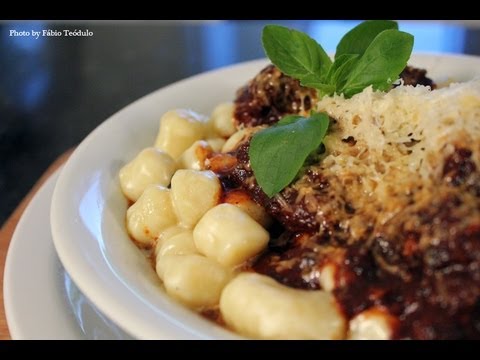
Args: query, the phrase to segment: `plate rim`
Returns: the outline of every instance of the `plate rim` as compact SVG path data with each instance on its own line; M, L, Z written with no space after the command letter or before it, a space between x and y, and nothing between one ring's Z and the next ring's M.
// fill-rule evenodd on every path
M40 202L45 201L48 206L61 169L58 169L50 175L34 195L22 214L20 219L17 224L8 247L5 264L5 268L3 280L3 290L4 299L5 317L9 332L12 340L20 339L31 339L26 330L25 325L19 316L18 309L20 305L15 301L17 292L14 288L18 276L14 272L15 265L20 256L18 253L27 240L21 237L26 227L31 224L32 219L38 210L36 208ZM66 317L71 317L70 321L75 322L75 330L62 328L65 333L65 338L83 339L81 331L72 314L65 314L61 313ZM40 260L50 265L54 261L53 256L46 259ZM47 239L42 239L41 247L48 246ZM50 231L49 223L42 225ZM54 254L55 250L52 242L52 250ZM55 279L49 279L52 283L56 281ZM44 250L48 253L48 248ZM51 192L50 196L47 195Z
M57 169L49 176L34 195L21 216L12 236L6 256L3 288L5 316L11 340L58 339L81 340L92 339L132 339L112 323L89 302L73 283L68 274L61 264L54 247L50 227L48 212L44 213L44 207L49 207L60 169ZM48 322L45 314L31 316L35 309L46 309L48 314ZM34 310L31 304L26 302L24 297L35 298ZM36 284L41 284L42 290L47 289L39 294L35 287ZM33 240L36 252L29 251ZM32 240L32 234L37 236Z

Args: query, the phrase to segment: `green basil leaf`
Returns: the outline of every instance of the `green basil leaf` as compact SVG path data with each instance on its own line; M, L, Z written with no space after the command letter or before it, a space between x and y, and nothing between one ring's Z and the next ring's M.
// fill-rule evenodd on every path
M347 80L350 74L355 67L361 55L355 54L343 54L337 58L334 62L327 75L327 82L334 85L335 90L342 88Z
M332 63L330 58L319 44L305 33L277 25L268 25L264 27L262 35L262 42L266 54L273 64L277 66L283 73L301 81L307 77L322 82Z
M333 95L336 91L336 89L343 87L352 69L355 67L356 63L360 57L358 54L344 54L335 60L326 76L325 83L319 82L314 78L307 77L302 80L301 85L317 89L319 98Z
M387 90L393 82L397 80L400 73L405 67L413 49L413 36L407 33L396 30L384 30L373 40L360 59L359 59L344 85L338 91L343 92L346 97L350 97L371 85L376 90Z
M335 91L335 87L334 85L321 82L312 77L308 77L302 81L301 85L306 87L315 88L317 91L320 98L326 95L332 95Z
M339 58L342 54L357 54L362 55L378 34L385 30L392 29L398 29L398 25L395 21L383 20L368 20L370 21L365 21L355 27L346 34L343 37L337 46L336 50L335 59Z
M281 126L288 125L294 123L301 118L303 118L302 116L298 115L287 115L280 120L274 125L272 126Z
M292 182L304 163L309 154L320 146L327 131L329 123L328 115L324 113L314 113L308 118L302 117L297 115L287 116L275 125L260 131L254 134L251 140L249 151L250 163L257 182L267 196L271 197L279 192Z

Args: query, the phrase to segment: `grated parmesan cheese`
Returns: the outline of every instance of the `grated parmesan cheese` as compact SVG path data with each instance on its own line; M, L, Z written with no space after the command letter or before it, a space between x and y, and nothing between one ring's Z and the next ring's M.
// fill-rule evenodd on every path
M380 225L386 222L411 202L414 195L416 201L421 201L422 197L431 197L431 190L441 176L445 157L452 153L456 146L466 146L473 150L472 159L480 169L480 78L468 82L452 84L442 89L431 91L429 87L421 86L400 86L386 93L373 91L371 87L347 100L343 96L325 97L317 103L317 110L327 112L332 119L329 132L324 141L326 152L318 167L323 175L337 179L348 192L351 200L363 211L378 214L376 223Z

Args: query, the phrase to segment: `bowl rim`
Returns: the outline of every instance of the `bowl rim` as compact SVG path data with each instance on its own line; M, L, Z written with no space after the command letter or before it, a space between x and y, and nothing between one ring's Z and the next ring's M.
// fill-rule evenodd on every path
M82 293L103 313L126 332L139 339L178 338L209 339L219 338L226 339L237 339L241 337L227 330L216 332L206 333L198 332L197 329L181 323L161 309L148 309L149 314L160 314L166 322L160 326L149 324L148 317L143 316L139 317L135 312L128 311L130 305L138 305L140 299L132 293L126 292L120 303L116 296L105 284L98 280L98 275L84 258L74 253L75 243L69 240L69 230L64 221L69 212L65 199L71 191L68 186L71 178L74 174L76 164L80 161L85 160L84 154L89 148L111 125L122 114L150 99L172 90L173 88L209 77L213 74L231 71L235 72L246 67L255 67L259 69L268 63L268 59L262 58L215 69L186 78L156 90L136 100L113 114L95 128L77 147L66 162L61 171L53 193L50 212L52 237L56 251L63 266ZM466 60L470 59L480 64L480 57L471 55L421 52L413 54L411 58L412 62L418 61L422 59L441 58L447 58L452 61L462 59ZM118 281L119 279L110 274L107 279ZM103 264L104 269L108 271L108 264ZM124 287L129 288L124 284L120 284ZM175 305L184 308L181 304ZM201 318L202 323L207 321ZM250 79L244 79L246 83Z

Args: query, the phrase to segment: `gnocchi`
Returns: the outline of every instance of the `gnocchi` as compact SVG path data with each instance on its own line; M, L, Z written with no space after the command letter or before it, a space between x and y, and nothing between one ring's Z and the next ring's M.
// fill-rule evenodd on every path
M157 273L163 281L167 293L180 301L190 307L195 308L211 306L218 304L222 290L231 278L231 272L223 267L219 264L201 255L193 254L187 255L167 255L159 257L156 267Z
M164 242L165 242L172 237L181 233L189 231L189 229L183 227L178 225L174 225L174 226L169 227L162 231L158 237L155 246L154 254L155 256L156 257L162 246Z
M172 178L171 185L172 197L174 209L179 221L180 225L190 228L194 226L207 211L218 203L222 191L220 182L217 176L211 171L199 171L195 170L181 169L176 172Z
M132 201L136 201L140 196L148 185L157 184L167 187L170 183L171 178L176 168L176 163L168 154L163 151L151 147L143 150L130 162L120 169L119 175L121 188L125 196Z
M266 247L269 239L269 234L264 228L238 207L230 204L220 204L209 210L201 219L195 227L193 232L193 236L196 247L201 253L225 266L235 266L242 263L251 257L256 255Z
M150 247L154 245L156 238L160 235L161 231L175 224L177 220L172 204L170 190L159 185L150 185L145 190L140 197L137 202L132 205L127 211L127 230L133 238L143 246Z
M205 168L205 161L208 156L213 152L213 150L209 143L203 140L198 140L191 145L180 157L178 161L179 168L183 169L204 170Z
M206 118L192 111L183 109L178 109L176 110L172 110L164 114L160 121L160 128L155 143L155 147L164 151L169 154L172 158L176 159L196 141L202 139L206 132Z
M225 139L217 137L213 137L215 138L209 138L206 140L214 152L219 152L223 149L222 148L226 141Z
M223 103L216 106L212 113L211 119L210 120L212 124L213 130L218 136L223 137L228 137L235 133L236 129L234 125L233 118L233 113L234 107L232 103Z
M240 333L253 338L272 339L340 339L345 336L346 322L336 305L333 296L323 291L309 291L290 288L280 284L268 276L252 273L241 273L228 284L223 291L220 300L220 310L224 319L229 326Z
M172 255L182 255L193 254L198 253L193 240L193 235L191 230L187 230L179 233L164 240L159 248L157 255L156 253L157 259L161 256Z

